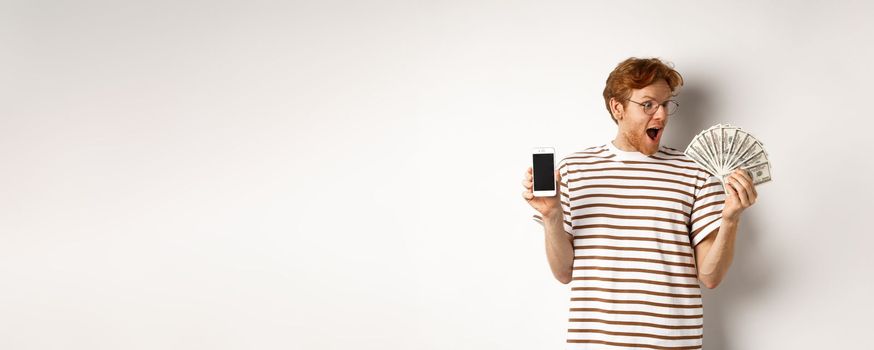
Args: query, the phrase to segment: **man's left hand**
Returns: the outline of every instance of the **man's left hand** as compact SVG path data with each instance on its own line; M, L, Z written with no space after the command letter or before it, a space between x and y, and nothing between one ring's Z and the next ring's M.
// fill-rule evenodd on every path
M724 185L726 192L726 198L722 214L723 220L739 221L741 213L747 208L755 204L757 197L757 193L751 175L745 170L741 169L737 169L733 172L725 177Z

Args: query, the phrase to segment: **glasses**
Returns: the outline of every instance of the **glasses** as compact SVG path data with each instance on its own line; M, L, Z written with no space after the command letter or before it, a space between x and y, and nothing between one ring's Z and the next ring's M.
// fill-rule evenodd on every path
M664 103L658 104L654 100L649 100L642 102L637 102L629 99L625 99L639 105L643 108L644 113L650 115L654 115L657 111L659 106L663 106L668 115L672 115L676 113L679 107L679 105L676 101L672 100L668 100L663 102Z

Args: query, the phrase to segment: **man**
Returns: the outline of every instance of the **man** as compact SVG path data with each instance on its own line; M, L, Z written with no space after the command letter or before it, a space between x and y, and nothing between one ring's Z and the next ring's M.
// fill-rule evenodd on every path
M616 138L572 154L561 160L556 171L558 194L552 198L532 197L532 168L525 175L523 197L537 212L534 219L543 224L548 262L554 276L563 283L571 285L571 304L567 341L569 349L613 349L624 348L673 349L700 349L703 341L703 310L699 281L710 289L719 285L731 265L736 234L742 212L755 203L757 194L748 172L738 170L728 176L724 186L680 151L660 145L660 139L678 105L672 99L684 81L678 72L658 59L629 58L619 64L609 76L603 94L607 108L618 127Z

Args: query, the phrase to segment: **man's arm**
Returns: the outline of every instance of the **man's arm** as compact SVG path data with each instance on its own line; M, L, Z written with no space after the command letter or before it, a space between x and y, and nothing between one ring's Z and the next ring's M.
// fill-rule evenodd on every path
M572 272L574 255L573 236L566 232L564 226L564 211L560 199L560 191L557 191L556 195L551 197L533 197L533 171L530 166L522 183L525 188L522 195L527 202L541 214L540 221L544 228L546 253L550 268L555 278L566 285L572 280ZM559 170L555 170L554 175L556 179L555 188L560 190L562 177Z
M712 289L717 287L728 271L733 259L734 249L738 223L737 221L731 221L723 219L722 223L717 232L708 236L695 247L695 254L698 273L698 278L707 288Z
M727 177L725 188L727 194L722 213L721 225L717 233L709 235L694 248L698 274L698 278L707 288L712 289L717 287L726 275L732 262L737 231L741 213L755 203L757 199L757 194L751 176L744 170L738 169Z
M551 270L555 278L563 284L567 284L571 282L574 257L573 241L573 237L564 231L562 211L556 213L543 216L543 222L545 234L545 242L547 257Z

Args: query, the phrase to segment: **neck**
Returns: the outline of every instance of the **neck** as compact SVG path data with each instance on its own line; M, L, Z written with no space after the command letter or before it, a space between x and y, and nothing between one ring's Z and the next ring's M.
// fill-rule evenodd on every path
M641 152L632 145L631 145L620 131L617 134L613 141L612 141L615 147L620 150L630 152L634 151Z

